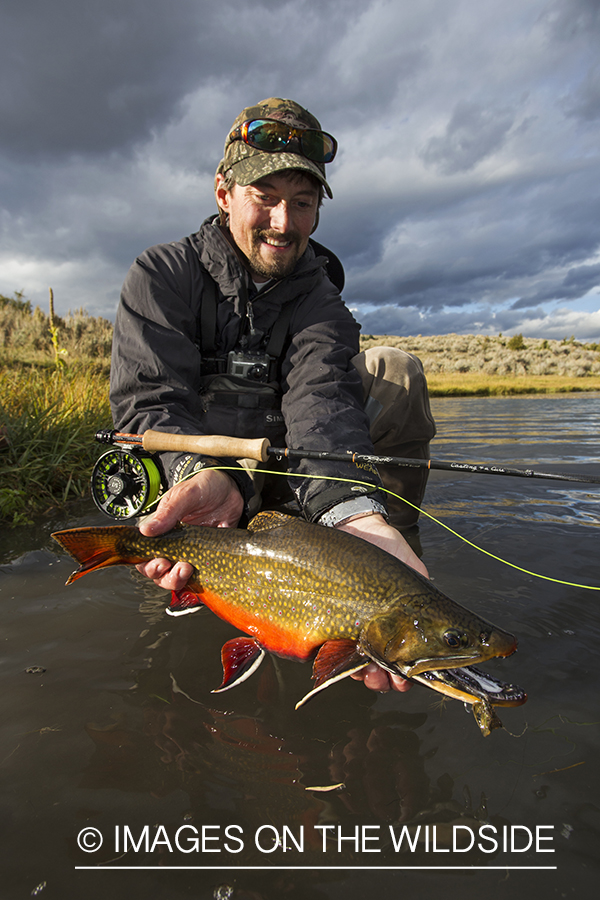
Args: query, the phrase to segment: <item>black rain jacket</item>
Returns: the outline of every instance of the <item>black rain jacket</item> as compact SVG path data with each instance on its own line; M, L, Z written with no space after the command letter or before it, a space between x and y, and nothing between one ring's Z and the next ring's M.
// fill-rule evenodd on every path
M137 257L126 278L115 323L111 375L111 406L116 430L139 434L150 428L180 434L206 434L206 397L202 395L200 315L206 270L218 286L216 354L222 356L239 347L242 336L247 353L264 349L264 335L270 331L285 304L294 304L280 364L281 404L288 448L373 454L368 420L364 412L361 379L350 361L359 351L359 326L325 272L326 258L316 256L310 244L291 275L268 283L248 301L255 289L249 275L219 226L217 216L205 221L197 233L176 242L154 246ZM288 472L321 477L288 479L306 518L315 522L326 509L382 485L375 468L343 462L301 460L289 462ZM186 473L204 465L237 465L234 461L166 452L160 457L170 485ZM243 468L231 473L247 501L252 494L251 481ZM246 303L252 306L254 334L250 334ZM351 480L347 482L320 480L327 477ZM359 488L355 482L368 482L369 488ZM385 504L384 494L377 492L376 499Z

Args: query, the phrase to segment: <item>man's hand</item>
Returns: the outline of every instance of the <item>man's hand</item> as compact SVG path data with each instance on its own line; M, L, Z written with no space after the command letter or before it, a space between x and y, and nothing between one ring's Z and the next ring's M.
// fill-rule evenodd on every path
M367 667L349 676L355 680L363 680L366 687L379 692L386 692L390 690L401 692L406 692L412 687L412 683L408 680L398 675L393 675L375 663L370 663Z
M381 515L376 514L355 519L348 523L339 524L338 529L362 538L392 554L424 576L429 577L427 569L398 531L387 523ZM382 692L392 690L404 692L410 689L411 683L400 676L393 675L374 663L351 676L354 680L363 680L366 686L370 689Z
M386 551L408 565L416 571L428 578L429 574L425 566L419 558L413 551L397 529L388 524L380 514L374 514L361 517L337 526L338 530L343 531L364 539Z
M140 532L148 537L166 533L178 523L219 527L236 527L243 511L243 499L235 482L226 472L205 469L188 480L174 486L162 497L155 512L139 525ZM183 561L173 564L170 560L159 558L135 566L141 573L154 581L158 586L170 590L181 590L192 576L193 566Z
M162 498L155 512L141 523L139 527L142 534L153 536L164 533L179 523L220 527L236 527L243 510L243 499L234 481L225 472L206 470L170 489ZM428 571L396 529L386 523L382 516L374 515L357 519L349 523L340 525L339 529L369 541L384 549L427 577ZM168 590L180 590L186 585L192 574L194 568L183 560L173 564L170 560L158 558L136 566L141 573L151 579L159 586ZM378 691L393 690L403 692L410 689L411 683L400 676L390 674L374 663L351 676L354 680L363 680L368 688Z

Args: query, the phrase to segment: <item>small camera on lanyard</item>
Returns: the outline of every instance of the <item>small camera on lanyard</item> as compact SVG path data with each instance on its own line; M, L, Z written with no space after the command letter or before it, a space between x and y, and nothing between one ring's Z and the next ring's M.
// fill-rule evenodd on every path
M233 375L240 376L256 383L266 383L269 379L271 357L265 354L255 354L232 351L228 353L227 373Z

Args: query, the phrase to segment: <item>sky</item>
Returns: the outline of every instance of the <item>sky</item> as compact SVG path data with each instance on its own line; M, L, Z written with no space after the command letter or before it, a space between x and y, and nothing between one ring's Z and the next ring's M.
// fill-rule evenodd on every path
M218 0L0 0L0 294L19 292L46 310L51 286L59 314L80 308L113 320L123 279L134 258L146 247L193 233L214 210L213 179L231 123L243 108L271 96L293 98L311 111L341 144L337 158L327 168L334 199L325 201L316 238L339 255L347 271L344 299L368 333L405 335L458 333L503 334L600 341L600 0Z

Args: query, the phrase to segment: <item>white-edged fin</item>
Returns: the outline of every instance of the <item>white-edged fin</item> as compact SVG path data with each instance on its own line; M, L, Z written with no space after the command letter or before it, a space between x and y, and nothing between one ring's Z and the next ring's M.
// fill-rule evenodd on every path
M198 594L187 589L186 587L180 590L171 592L171 601L165 612L171 616L177 617L193 613L205 607L202 599Z
M333 684L361 670L371 663L371 659L367 659L359 664L340 673L323 682L308 693L296 704L295 709L297 710L316 694Z
M223 646L221 654L224 676L223 681L219 688L215 689L210 693L220 693L240 684L246 680L257 670L265 656L265 651L256 639L245 637L238 637L229 641Z
M198 611L202 606L196 605L197 606L187 608L185 609L173 610L168 607L165 608L165 612L169 615L173 617L178 617L186 615L191 614Z

